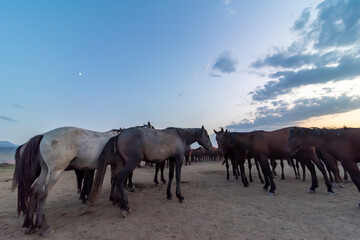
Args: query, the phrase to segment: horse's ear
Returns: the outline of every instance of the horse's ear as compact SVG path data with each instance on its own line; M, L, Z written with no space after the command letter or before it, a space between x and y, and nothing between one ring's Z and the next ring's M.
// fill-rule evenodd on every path
M203 131L204 130L204 126L202 126Z
M213 130L216 135L218 133L214 128Z
M230 131L226 130L225 133L228 133Z
M224 130L221 126L221 132L224 132Z

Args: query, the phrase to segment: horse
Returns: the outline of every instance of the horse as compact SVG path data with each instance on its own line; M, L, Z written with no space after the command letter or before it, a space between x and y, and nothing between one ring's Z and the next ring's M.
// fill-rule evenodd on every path
M164 161L160 163L156 163L156 167L155 171L154 182L156 185L157 186L159 185L158 178L158 173L160 169L161 175L161 180L164 185L166 182L165 177L164 179L164 174L165 162L167 161ZM189 146L185 146L184 156L185 158L185 165L191 165L190 158L189 160L189 156L191 149L191 147Z
M197 142L211 152L212 148L208 133L203 126L200 128L168 128L163 130L149 129L132 129L126 130L117 136L109 139L104 148L98 160L98 169L90 196L90 202L93 203L99 194L100 190L106 170L106 165L119 155L124 167L116 176L116 184L121 196L120 205L122 217L127 217L130 212L128 201L127 193L124 187L123 182L128 176L139 164L143 160L149 162L160 163L168 159L170 160L169 173L169 180L167 188L167 198L172 199L171 189L171 185L174 175L174 168L176 163L176 195L181 203L186 202L181 193L180 185L181 175L181 170L186 146L191 144Z
M51 235L54 231L50 226L46 224L44 209L46 200L48 193L56 183L64 170L69 166L78 169L82 169L93 170L97 168L99 155L106 143L110 138L119 134L121 130L112 130L105 132L99 132L73 127L61 127L31 138L16 163L13 180L13 189L18 188L17 210L19 215L21 211L26 213L23 226L27 228L25 234L30 234L35 232L38 227L40 230L40 235L45 236ZM34 215L36 212L36 223L34 223ZM40 161L40 173L37 165Z
M347 128L333 129L307 128L295 127L289 131L287 150L290 154L296 152L305 144L310 144L321 150L323 150L342 163L343 166L350 176L353 182L357 187L360 192L360 171L357 163L360 163L360 128Z
M247 149L252 154L254 158L258 160L261 166L265 180L265 184L262 190L267 190L270 184L271 187L269 193L273 196L276 186L273 180L273 176L269 165L268 158L281 159L289 159L291 156L286 150L288 136L289 132L292 128L289 128L285 128L269 132L262 131L258 131L247 133L232 133L222 130L218 132L214 130L216 134L216 139L220 148L232 149L237 154L237 158L241 157L241 152L240 154L238 148ZM331 184L327 176L326 171L322 163L317 157L314 148L313 151L308 153L311 161L315 163L324 176L328 192L333 193ZM315 186L313 186L309 189L313 190Z

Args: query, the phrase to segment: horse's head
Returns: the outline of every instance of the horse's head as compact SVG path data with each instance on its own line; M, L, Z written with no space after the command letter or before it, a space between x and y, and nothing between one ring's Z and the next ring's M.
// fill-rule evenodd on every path
M288 134L287 143L285 150L289 155L294 155L303 145L303 139L300 135L300 131L302 130L297 127L293 127L288 130Z
M225 132L223 128L221 128L221 131L218 131L214 130L214 132L216 135L216 139L218 146L218 150L222 155L224 151L224 146L223 141L225 134L226 136L229 131L227 129Z
M208 134L205 128L204 127L203 125L201 129L202 134L200 139L197 142L207 150L207 151L212 152L213 152L213 148Z

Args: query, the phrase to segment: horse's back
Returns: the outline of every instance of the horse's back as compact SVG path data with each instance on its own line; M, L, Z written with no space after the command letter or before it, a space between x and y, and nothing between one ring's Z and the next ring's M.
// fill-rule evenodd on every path
M47 164L51 164L51 162L56 162L57 165L66 168L70 163L75 167L83 168L84 167L94 169L97 165L97 160L105 144L110 137L108 133L104 133L73 127L61 127L63 128L58 128L45 133L42 141L40 145L40 152Z
M148 161L159 161L164 160L176 154L182 153L182 155L184 151L183 146L181 139L177 134L172 131L166 129L162 130L143 128L138 128L134 129L130 129L125 131L119 135L118 146L121 150L122 154L125 155L129 153L138 153L142 155L141 157Z

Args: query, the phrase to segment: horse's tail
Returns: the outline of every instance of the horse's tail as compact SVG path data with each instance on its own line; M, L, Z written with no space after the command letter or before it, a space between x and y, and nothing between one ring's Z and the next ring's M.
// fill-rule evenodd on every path
M15 189L17 185L18 189L17 210L20 216L20 212L25 213L27 209L31 195L32 191L32 186L34 182L40 174L41 168L39 158L39 148L43 135L38 135L30 139L25 148L22 154L20 156L20 150L21 146L16 150L15 159L15 171L14 171L12 188Z
M13 176L11 188L11 191L14 191L16 188L18 184L18 175L17 177L18 172L16 171L14 171ZM25 145L23 144L24 145L20 145L16 150L14 158L15 158L15 167L19 161L20 157L20 152L21 148Z
M98 167L96 172L96 176L91 191L89 199L91 204L95 202L101 190L101 188L104 178L107 166L115 156L117 154L116 149L116 144L118 137L118 135L109 139L107 143L105 145L99 157L98 162Z

